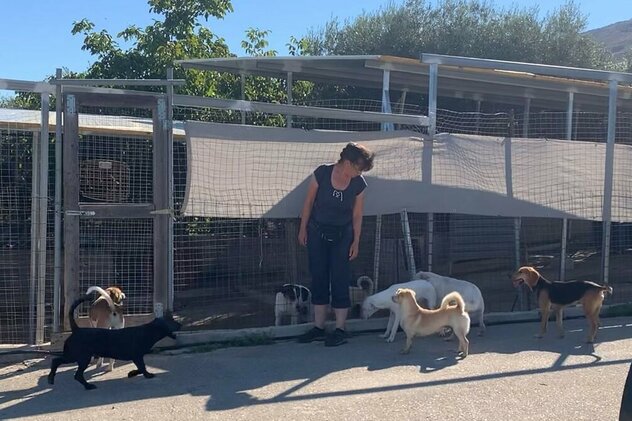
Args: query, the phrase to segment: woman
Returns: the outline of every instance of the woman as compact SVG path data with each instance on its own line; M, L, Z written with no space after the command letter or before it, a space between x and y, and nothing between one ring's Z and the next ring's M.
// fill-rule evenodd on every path
M297 341L305 343L325 339L325 346L337 346L346 342L345 325L350 304L349 289L351 278L351 270L350 261L358 256L363 213L364 191L367 185L362 173L370 170L373 166L374 153L358 143L348 143L342 151L338 162L319 166L312 175L302 212L298 238L299 244L307 246L308 250L309 267L312 279L312 302L314 309L314 328L299 337ZM334 310L336 322L334 332L326 336L324 330L328 303Z

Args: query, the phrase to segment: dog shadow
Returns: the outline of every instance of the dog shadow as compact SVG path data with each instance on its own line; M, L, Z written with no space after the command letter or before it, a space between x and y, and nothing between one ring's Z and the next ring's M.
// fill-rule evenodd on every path
M527 351L541 351L555 353L562 355L591 356L596 363L602 359L598 354L600 344L622 339L629 337L632 333L632 325L623 325L617 321L613 321L603 318L594 343L586 343L587 323L584 318L564 319L565 335L561 338L554 323L549 323L547 331L543 337L539 338L535 336L539 331L539 322L496 325L489 328L484 336L473 336L474 346L470 348L470 353L486 353L491 352L505 354L512 354ZM516 334L516 330L521 330L521 336L516 340L505 340L507 336Z
M218 349L212 352L191 353L172 356L161 354L150 354L145 357L149 371L156 374L156 378L146 379L140 376L128 380L127 372L136 366L131 363L117 361L113 372L106 372L91 365L86 372L87 380L98 387L93 391L87 391L73 378L77 365L65 365L60 368L53 386L46 383L50 364L50 357L30 369L29 375L37 385L0 392L0 406L8 417L15 418L41 415L106 405L120 405L126 402L159 399L163 397L187 395L207 397L206 411L218 411L254 405L316 398L323 396L363 392L343 390L328 392L313 392L316 383L334 373L352 370L375 371L398 367L413 367L421 377L458 363L454 344L446 344L440 339L417 338L409 354L399 354L404 342L403 333L399 333L395 343L387 343L375 332L354 335L344 346L325 348L322 342L299 344L292 340L277 341L270 345ZM282 393L260 395L255 391L268 390L267 385L283 384ZM274 347L273 353L266 347Z
M62 366L56 377L55 385L48 385L46 377L50 366L50 358L14 374L19 381L8 378L0 379L0 407L5 418L28 417L107 405L120 406L127 402L150 402L155 399L183 396L204 397L206 411L222 411L254 405L308 401L314 402L321 398L354 396L424 387L436 384L452 384L501 376L528 375L532 373L569 369L574 367L561 367L570 356L590 356L588 365L600 363L599 349L601 344L631 337L632 329L629 324L604 319L595 344L585 344L585 319L566 321L566 338L557 339L554 328L544 339L536 339L537 323L489 326L484 336L470 335L470 355L462 361L456 354L457 340L447 341L435 335L415 339L410 353L402 355L400 351L404 344L404 334L399 331L394 343L387 343L374 332L355 335L344 346L327 348L320 342L301 344L289 340L277 341L269 345L217 349L211 352L190 352L174 356L157 353L146 355L147 366L157 377L148 380L140 376L128 379L126 374L135 366L131 363L117 362L113 372L105 373L92 367L86 373L89 381L99 388L94 391L86 391L73 377L76 366ZM471 356L476 360L478 354L496 353L518 354L526 351L545 351L559 355L552 365L533 370L528 368L501 374L493 372L462 378L457 371L447 379L432 376L436 372L469 363ZM391 383L377 385L351 385L356 373L393 369L398 370ZM399 371L407 373L401 381ZM326 378L336 375L336 382ZM323 391L323 380L329 386Z

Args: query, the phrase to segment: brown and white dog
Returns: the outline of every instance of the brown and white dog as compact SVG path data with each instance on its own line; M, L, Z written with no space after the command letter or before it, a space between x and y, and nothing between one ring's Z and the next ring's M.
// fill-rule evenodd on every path
M541 338L546 332L550 309L556 313L556 322L560 337L564 337L563 320L563 308L574 303L581 303L589 325L589 331L587 339L588 344L593 342L599 325L599 313L606 293L612 293L612 287L600 285L590 281L573 281L563 282L557 281L553 282L546 279L534 268L530 266L522 266L512 277L513 286L517 287L524 283L531 291L535 291L541 313L540 333L535 336Z
M463 358L467 357L469 348L469 341L466 336L469 332L470 326L470 318L465 309L465 303L461 295L457 292L451 292L444 297L439 308L432 310L423 308L417 303L415 291L407 288L398 288L392 298L393 302L399 303L400 309L400 324L406 335L406 343L401 352L408 353L412 345L412 341L415 336L427 336L440 331L446 326L450 326L459 341L458 354ZM452 305L453 301L457 305Z
M120 329L125 327L125 322L123 312L123 301L126 297L120 288L113 286L104 290L97 286L93 286L87 289L86 296L93 292L97 292L101 295L91 304L89 311L89 318L91 327L97 328L114 329ZM109 364L105 371L112 371L114 366L114 359L110 359ZM96 367L100 368L103 363L103 358L98 358Z

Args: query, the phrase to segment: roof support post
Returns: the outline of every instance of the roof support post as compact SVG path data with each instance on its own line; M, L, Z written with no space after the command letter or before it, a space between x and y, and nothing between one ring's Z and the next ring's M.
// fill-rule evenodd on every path
M384 68L383 72L382 93L382 97L381 112L386 113L392 113L390 99L390 70ZM394 127L393 123L381 123L381 131L393 131Z
M287 72L287 84L286 88L287 92L287 103L288 105L292 105L293 101L292 93L293 81L293 73L291 72ZM286 115L286 127L291 128L292 126L292 115Z
M428 116L429 120L428 133L428 137L424 140L422 162L422 182L428 184L432 184L432 165L433 143L436 132L437 102L438 68L438 64L429 64L428 109ZM433 257L434 213L428 213L427 218L427 241L426 245L427 255L427 263L428 271L432 271Z
M568 227L569 222L567 218L563 218L562 221L561 244L559 276L559 281L564 281L566 276L566 259L567 249ZM566 121L566 139L570 141L572 138L573 112L574 102L574 93L569 91L568 98Z
M611 220L612 204L614 153L616 126L616 116L617 102L618 82L615 80L609 80L609 87L608 125L605 162L604 175L604 196L602 210L603 229L602 242L602 281L606 284L608 283L609 271L610 238L611 230Z

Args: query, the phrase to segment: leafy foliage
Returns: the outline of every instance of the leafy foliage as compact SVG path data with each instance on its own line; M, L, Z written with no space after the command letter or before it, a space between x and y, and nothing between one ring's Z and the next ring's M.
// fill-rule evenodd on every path
M381 54L417 58L423 53L432 53L590 68L609 68L613 65L610 55L587 35L582 34L586 26L586 16L581 13L578 5L570 1L543 18L539 17L538 7L523 8L515 7L507 9L498 8L483 0L442 0L433 5L427 0L408 0L400 5L389 5L375 12L362 14L354 20L340 24L336 18L327 22L323 28L311 31L307 36L307 54L319 55Z

